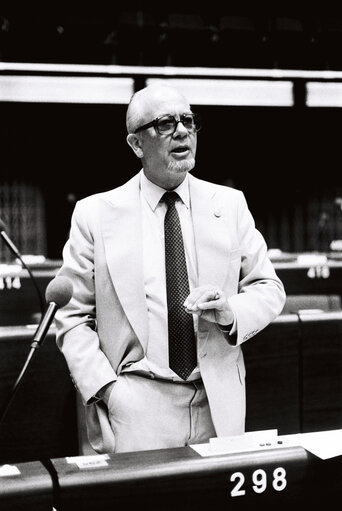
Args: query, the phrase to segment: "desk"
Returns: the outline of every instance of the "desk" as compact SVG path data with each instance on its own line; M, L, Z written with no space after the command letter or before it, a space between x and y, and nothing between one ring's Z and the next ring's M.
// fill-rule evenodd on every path
M246 387L247 407L246 430L279 428L279 434L286 434L342 428L342 311L281 315L277 318L251 340L242 345L246 366Z
M303 447L290 447L237 454L217 455L203 458L190 447L109 455L104 462L89 461L83 466L65 458L51 460L57 473L59 488L58 511L73 511L77 508L85 511L123 509L140 509L171 511L178 510L197 511L214 509L218 511L230 509L250 511L252 509L275 510L288 510L290 506L305 505L305 509L314 504L328 506L336 501L342 494L341 480L342 457L323 461L308 453Z
M246 430L269 429L279 427L280 434L288 434L300 431L300 412L301 408L299 386L301 372L299 364L299 352L300 324L297 314L280 315L262 331L242 345L246 368L246 397L247 401Z
M0 326L17 325L36 324L40 319L41 315L39 297L31 279L27 271L15 265L2 265L0 273ZM38 287L44 300L47 284L56 276L59 266L59 262L48 262L38 267L30 267Z
M342 311L311 314L299 313L301 335L299 346L299 360L301 365L300 386L300 391L302 403L302 432L316 431L328 429L342 429Z
M19 463L15 465L6 464L0 466L0 507L1 511L52 511L54 496L53 480L50 473L40 461L33 461L31 462Z
M106 455L67 457L44 460L44 464L37 461L0 466L0 510L5 511L51 511L52 506L59 511L103 511L145 509L152 511L207 511L212 509L219 511L230 509L238 511L249 511L253 509L288 511L293 506L303 506L303 510L315 506L334 507L341 497L342 455L324 461L308 452L303 447L295 446L274 447L234 454L225 454L203 457L190 447Z
M283 262L279 261L272 261L277 274L283 283L287 294L290 295L307 294L342 295L342 261L327 260L326 264L318 264L300 263L296 261Z
M78 440L75 389L71 381L68 369L64 357L57 348L55 339L56 335L55 329L51 327L44 342L34 356L6 416L4 421L0 428L0 463L13 462L23 462L32 460L78 453ZM0 410L4 406L29 352L30 344L36 328L19 327L0 327Z

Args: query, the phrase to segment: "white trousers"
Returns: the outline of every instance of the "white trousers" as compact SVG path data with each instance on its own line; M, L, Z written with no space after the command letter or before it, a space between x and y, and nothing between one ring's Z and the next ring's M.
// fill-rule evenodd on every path
M209 442L209 438L217 436L213 425L206 393L202 381L178 383L157 379L151 379L132 373L121 373L115 383L108 402L108 409L111 426L115 436L115 452L123 452L156 449L180 447L192 444Z

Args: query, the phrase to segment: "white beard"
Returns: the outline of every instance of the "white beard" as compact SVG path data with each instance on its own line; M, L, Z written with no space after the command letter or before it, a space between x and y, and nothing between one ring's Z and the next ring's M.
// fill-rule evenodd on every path
M188 172L190 171L194 168L195 164L195 160L196 159L192 158L188 160L178 161L173 161L169 162L168 166L168 170L179 172Z

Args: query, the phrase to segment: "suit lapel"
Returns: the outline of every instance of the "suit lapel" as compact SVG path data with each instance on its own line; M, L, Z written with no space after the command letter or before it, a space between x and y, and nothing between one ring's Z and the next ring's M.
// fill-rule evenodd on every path
M131 325L142 345L146 349L148 336L148 325L147 308L144 287L142 248L142 235L140 201L139 184L139 174L118 189L108 192L107 199L103 204L104 209L102 217L102 229L106 258L113 284L121 304Z
M102 229L106 258L112 281L121 304L134 331L145 349L147 345L148 335L148 320L146 299L144 287L142 248L142 235L139 182L139 174L119 188L107 193L106 198L103 202ZM220 214L222 208L216 197L216 187L189 175L190 194L198 268L198 285L210 284L222 287L226 277L229 259L228 255L227 228Z
M222 217L223 208L217 197L216 188L213 184L202 181L189 174L189 180L193 223L198 267L198 285L212 284L222 288L224 282L227 274L229 249L227 227Z

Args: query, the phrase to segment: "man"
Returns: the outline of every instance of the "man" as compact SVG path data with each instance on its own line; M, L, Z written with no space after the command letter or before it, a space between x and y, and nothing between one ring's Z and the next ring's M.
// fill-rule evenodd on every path
M256 229L242 192L200 180L188 173L194 168L199 120L182 94L170 86L157 83L138 91L131 100L127 110L127 142L142 163L142 170L121 187L83 199L77 203L73 214L70 237L63 251L64 262L59 274L71 277L74 291L72 301L56 314L57 342L67 361L71 375L85 405L89 440L96 452L119 452L174 447L206 442L210 437L243 434L245 419L245 371L241 344L268 325L282 310L285 299L284 289L268 258L265 241Z

